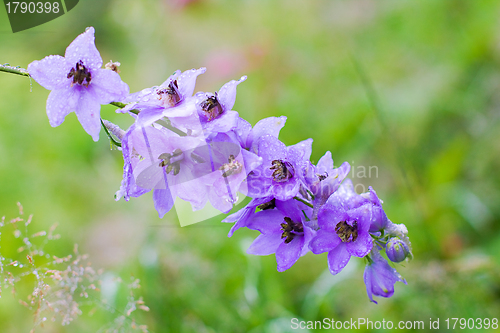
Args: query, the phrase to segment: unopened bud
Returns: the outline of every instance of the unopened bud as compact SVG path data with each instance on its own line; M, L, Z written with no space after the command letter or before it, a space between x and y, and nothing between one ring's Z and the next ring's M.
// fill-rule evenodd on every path
M392 238L388 241L387 245L386 250L387 257L393 262L400 262L404 260L408 256L410 252L408 247L403 241L398 238Z

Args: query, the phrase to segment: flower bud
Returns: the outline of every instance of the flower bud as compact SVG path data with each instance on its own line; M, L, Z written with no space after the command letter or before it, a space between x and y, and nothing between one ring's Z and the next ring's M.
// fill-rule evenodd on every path
M404 260L409 254L410 252L408 247L401 239L397 238L392 238L388 241L387 245L386 250L387 257L393 262L400 262Z

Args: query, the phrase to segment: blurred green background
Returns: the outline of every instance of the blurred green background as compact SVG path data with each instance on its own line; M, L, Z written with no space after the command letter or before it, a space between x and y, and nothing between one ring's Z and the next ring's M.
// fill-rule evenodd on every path
M346 160L354 167L350 176L360 192L372 185L384 202L385 211L393 222L406 224L412 242L415 260L396 267L409 284L397 283L395 295L375 305L368 300L363 280L363 260L354 257L344 272L334 277L327 272L326 255L305 255L288 271L278 274L274 256L252 258L244 252L258 232L244 229L227 238L231 225L220 223L222 216L181 229L173 211L160 220L154 210L151 194L115 203L113 196L120 185L123 161L119 151L112 150L103 132L97 144L85 133L72 112L60 127L50 128L45 111L46 89L24 77L0 72L0 215L10 219L18 215L16 202L22 202L26 214L34 214L31 231L46 230L56 221L61 239L53 242L51 253L60 257L70 254L75 242L83 253L89 253L93 267L103 268L112 276L140 278L142 287L137 291L151 310L138 315L137 322L148 325L151 332L291 332L291 319L307 320L367 318L373 321L425 321L440 318L442 330L446 318L500 318L500 35L500 2L457 0L385 1L365 0L343 1L173 0L157 1L107 0L83 0L71 11L54 21L13 35L4 10L0 8L0 62L24 67L50 54L63 54L68 44L89 25L96 28L96 44L104 61L120 61L121 78L129 84L131 92L162 83L173 71L207 66L207 73L199 77L196 91L216 91L227 81L248 74L248 80L239 86L235 109L252 124L265 117L286 115L288 119L280 137L288 145L313 137L313 163L330 149L337 166ZM0 332L28 332L32 327L32 312L24 307L6 290L0 300ZM117 316L102 309L92 317L87 313L93 306L82 306L83 314L68 326L47 323L43 332L95 332ZM127 128L133 119L114 113L114 107L103 106L100 116ZM120 289L110 301L118 308L126 302L127 292ZM16 248L3 241L1 251L5 257L15 257Z

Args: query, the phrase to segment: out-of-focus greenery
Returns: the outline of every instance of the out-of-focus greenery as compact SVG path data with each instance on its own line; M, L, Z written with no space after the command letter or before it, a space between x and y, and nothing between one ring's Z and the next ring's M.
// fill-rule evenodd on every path
M248 74L248 80L239 86L235 109L252 124L265 117L286 115L288 119L280 137L287 145L313 137L313 163L330 149L337 166L347 160L354 169L350 175L360 192L372 185L383 200L385 210L391 221L407 225L416 259L396 267L409 284L397 283L394 297L379 300L378 306L368 301L363 281L363 260L353 257L347 269L336 277L327 272L326 255L305 255L287 272L278 273L274 256L256 257L244 254L247 247L259 232L240 230L228 240L229 225L220 223L222 216L181 229L173 211L160 221L155 212L150 194L127 202L115 202L112 195L119 188L123 162L119 151L112 150L103 132L97 144L83 131L73 112L58 128L50 128L44 109L48 91L27 78L0 72L0 213L8 219L17 216L17 200L34 216L31 226L34 233L58 221L61 238L52 245L60 257L70 254L74 243L80 243L80 251L89 253L95 267L104 267L111 275L141 279L140 293L151 310L138 318L154 332L289 332L292 317L307 320L366 318L371 320L414 321L440 318L442 329L446 318L500 318L500 52L499 1L422 0L418 1L296 1L218 0L182 1L82 0L73 10L58 19L27 31L11 34L5 10L0 10L0 62L23 67L50 54L64 54L65 47L89 25L96 28L96 43L104 60L120 61L122 79L130 85L131 92L162 83L173 71L206 66L208 71L198 79L197 90L214 91L229 80ZM29 332L33 313L20 305L8 290L3 290L0 306L0 332ZM82 316L68 326L47 323L45 332L94 332L116 316L98 308L95 316L88 316L89 305ZM127 129L133 119L114 113L114 107L103 106L101 116ZM118 309L128 295L121 291L111 301ZM15 257L15 248L3 242L1 252Z

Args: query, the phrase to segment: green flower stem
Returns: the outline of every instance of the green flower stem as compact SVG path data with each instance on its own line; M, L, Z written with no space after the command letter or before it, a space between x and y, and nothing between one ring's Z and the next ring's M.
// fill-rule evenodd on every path
M5 64L1 65L0 63L0 71L6 72L9 73L18 74L18 75L30 77L30 76L27 70L23 68L10 66L9 64Z
M127 104L119 102L112 102L108 104L115 106L119 108L124 108ZM140 111L136 109L134 109L132 110L128 111L137 115L141 112Z
M299 201L312 208L313 208L313 205L310 203L298 197L294 197L295 200Z

